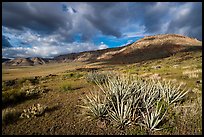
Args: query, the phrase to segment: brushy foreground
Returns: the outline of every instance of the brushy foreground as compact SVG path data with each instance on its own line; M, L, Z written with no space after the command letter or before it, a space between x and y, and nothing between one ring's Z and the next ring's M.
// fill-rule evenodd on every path
M106 79L104 79L102 84L100 77L103 74L98 74L99 79L98 81L96 72L93 76L94 82L99 88L98 90L92 91L87 95L83 98L84 104L81 108L84 108L85 115L89 118L104 119L108 121L113 125L119 128L119 129L123 129L131 125L138 125L143 129L149 134L157 130L162 130L161 126L168 112L173 107L177 106L185 99L185 95L190 91L185 88L183 84L176 84L170 81L161 81L152 79L146 80L139 77L134 77L123 75L113 75L107 74Z

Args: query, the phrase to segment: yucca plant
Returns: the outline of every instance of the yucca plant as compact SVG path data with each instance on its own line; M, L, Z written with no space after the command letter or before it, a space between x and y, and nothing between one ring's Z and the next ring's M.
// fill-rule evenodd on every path
M174 84L170 82L172 81L164 81L163 83L159 82L158 83L159 87L160 85L160 89L162 93L164 99L168 104L169 105L170 105L178 101L183 99L185 95L190 91L185 89L187 88L183 88L182 86L182 84ZM183 89L181 90L182 87Z
M88 115L97 118L103 117L108 118L115 124L120 128L123 128L128 125L136 123L147 128L150 132L156 130L160 130L158 126L164 118L167 111L169 107L169 105L180 100L189 92L185 90L181 91L181 85L177 85L170 83L164 83L159 81L151 80L145 80L138 77L134 78L129 76L123 75L107 75L106 80L102 83L99 79L95 79L94 83L99 87L100 91L87 95L84 101L85 105L84 108L86 108ZM141 120L143 122L137 122Z
M140 97L138 96L139 94L140 93L136 94L137 92L133 79L131 77L119 76L115 76L113 77L109 77L107 81L102 85L100 83L96 82L96 84L100 87L101 91L105 94L106 97L109 102L109 106L108 113L110 118L119 128L123 128L131 122L133 116L133 114L135 119L136 108Z
M131 121L130 122L132 114L131 112L132 106L131 102L128 101L128 103L127 101L125 105L124 102L125 104L124 100L119 101L118 99L118 97L115 105L113 101L112 103L111 101L113 109L111 109L107 112L110 112L108 113L110 117L110 119L116 123L117 127L122 128L123 128L127 125L129 125Z
M153 80L151 80L144 82L145 84L144 83L144 88L142 90L142 100L143 102L141 107L146 107L150 108L154 103L156 100L160 99L160 90L158 89L157 82Z
M107 103L106 98L105 98L100 94L99 94L97 90L94 94L92 90L87 96L86 94L84 98L82 98L84 105L81 105L81 107L85 109L85 113L88 119L89 118L96 118L94 119L100 118L104 118L106 116L107 112L107 107L108 107Z
M155 105L157 106L154 106L150 109L148 105L145 103L146 108L145 106L146 111L145 112L141 111L142 117L142 123L139 123L139 125L143 126L150 132L154 131L155 130L160 130L163 128L157 128L157 127L162 120L163 120L165 115L167 111L167 108L165 104L161 104L161 99L159 99L156 103ZM160 111L163 109L166 111L164 112Z

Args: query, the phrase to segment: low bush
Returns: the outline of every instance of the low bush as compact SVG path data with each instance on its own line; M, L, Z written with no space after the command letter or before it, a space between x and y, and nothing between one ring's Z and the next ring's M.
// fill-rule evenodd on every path
M9 104L13 104L19 102L25 98L26 97L26 93L18 89L10 89L12 90L2 92L2 105L4 106Z
M18 84L20 85L24 84L25 86L25 84L30 85L34 85L39 84L39 78L37 77L30 77L28 78L22 78L18 80Z
M5 125L9 124L17 120L19 117L21 113L15 110L16 109L7 108L5 109L3 109L2 112L2 124Z
M13 88L9 90L5 91L2 92L2 104L4 107L8 105L15 104L19 103L26 100L34 98L39 96L39 94L47 92L47 89L41 88L42 87L32 86L25 86L20 89L16 88L15 89Z
M84 75L83 74L76 72L71 72L69 73L68 73L64 75L63 74L63 78L80 78Z
M66 82L64 83L60 86L60 90L64 92L70 92L75 90L81 88L80 86L76 84L71 82L69 83Z
M98 83L102 84L106 82L109 76L110 78L111 74L112 73L105 72L101 73L97 71L92 71L88 73L85 77L87 81L87 82L94 83L94 84Z

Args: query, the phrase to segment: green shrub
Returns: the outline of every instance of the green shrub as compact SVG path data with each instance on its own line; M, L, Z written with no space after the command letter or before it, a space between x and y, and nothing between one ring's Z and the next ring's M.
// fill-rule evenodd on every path
M33 87L23 87L20 89L17 88L8 90L7 91L3 91L2 94L2 105L5 106L13 104L16 104L28 99L30 99L38 96L42 91L40 90L43 90L38 87L31 86Z
M65 92L67 91L71 91L75 89L70 85L72 84L64 84L63 86L62 84L61 90Z
M84 75L83 74L75 72L71 72L69 73L68 73L64 75L63 74L63 78L80 78Z
M18 112L14 109L8 108L4 109L2 111L2 124L4 125L5 124L6 125L15 121L19 118L20 114L20 112Z
M22 78L18 80L18 84L22 84L28 80L27 78Z
M10 89L12 90L2 92L2 104L5 105L13 103L16 103L22 100L26 97L26 93L18 89Z
M31 77L29 78L22 78L17 81L19 86L23 86L21 85L25 86L29 86L39 84L39 79L36 77Z
M96 71L92 71L88 73L85 77L88 83L89 82L96 84L96 82L101 84L105 83L108 79L109 76L110 78L111 74L112 73L104 72L101 73Z

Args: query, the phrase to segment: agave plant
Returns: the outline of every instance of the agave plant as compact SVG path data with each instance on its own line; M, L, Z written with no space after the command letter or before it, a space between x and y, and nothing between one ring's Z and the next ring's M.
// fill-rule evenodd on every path
M184 90L180 92L181 85L178 86L171 83L162 83L158 81L152 80L144 80L138 77L134 78L129 76L121 75L106 75L106 80L102 83L100 79L94 79L94 83L99 87L100 91L85 96L87 97L84 100L85 106L83 106L87 111L89 116L97 118L104 117L108 118L119 127L123 128L128 125L133 123L137 123L138 119L143 121L138 124L146 127L150 131L157 130L161 130L157 128L163 119L165 115L169 105L173 103L182 99L188 92Z
M167 111L167 109L165 105L163 104L162 104L159 106L161 99L156 102L156 107L152 107L152 109L148 109L150 108L146 105L146 112L141 111L142 116L143 120L143 123L139 123L139 125L146 127L150 132L156 130L160 130L163 128L157 128L157 127L159 124L163 119ZM163 112L160 110L165 109L165 112L161 113Z
M113 109L110 109L109 111L109 115L111 119L112 120L113 120L119 128L125 128L123 127L127 125L130 124L131 121L130 120L132 115L131 110L131 106L132 108L131 102L127 101L129 102L126 102L126 105L124 100L119 100L118 97L115 105L115 102L111 101Z
M110 118L118 127L122 128L127 125L130 124L131 120L135 120L133 119L137 117L135 116L136 112L136 109L140 98L139 93L135 87L135 82L130 78L132 77L119 76L115 76L113 77L109 77L107 82L106 82L102 85L96 82L97 84L103 92L109 102L109 108L108 113Z
M157 85L156 81L152 80L146 82L144 82L148 84L145 84L143 89L142 92L142 96L143 106L141 107L146 107L150 108L154 103L156 100L160 99L160 91L157 87L156 85Z
M170 105L178 101L183 99L185 95L190 91L185 89L187 88L183 88L183 90L181 90L182 84L176 85L178 84L172 84L171 81L166 81L162 83L160 81L159 84L163 97L168 104L169 105Z
M105 98L97 92L96 93L90 92L90 94L84 96L86 97L82 98L82 99L84 103L85 104L80 106L83 108L85 108L85 113L89 119L91 117L98 118L102 118L106 116L107 112L107 106L108 108L107 103L106 98Z

